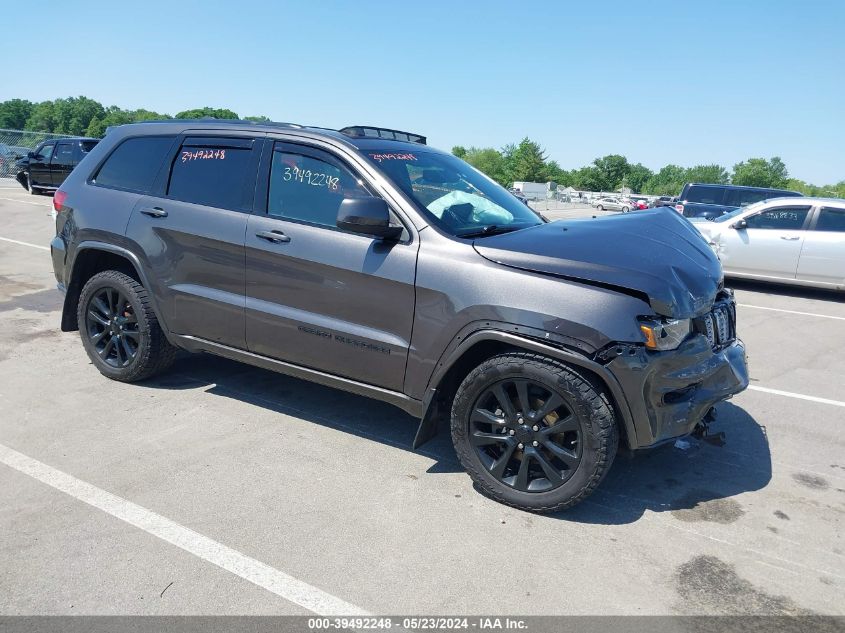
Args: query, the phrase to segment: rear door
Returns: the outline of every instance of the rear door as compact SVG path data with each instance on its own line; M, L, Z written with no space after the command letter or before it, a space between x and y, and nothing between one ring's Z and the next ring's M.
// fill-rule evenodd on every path
M33 156L29 161L29 171L31 183L36 186L52 186L52 176L50 168L50 162L56 143L50 142L45 144L36 150Z
M823 206L819 209L810 229L806 234L798 265L797 279L806 281L845 285L845 205L841 206Z
M252 203L262 139L241 135L204 134L180 137L177 151L172 153L156 187L158 194L141 197L134 210L127 231L127 237L137 243L144 254L159 285L159 304L167 316L167 325L174 333L188 335L244 349L244 235Z
M748 227L740 229L726 228L721 235L720 258L725 272L770 278L791 279L795 278L805 234L805 226L809 218L810 205L782 205L775 207L770 207L744 218Z
M344 197L372 196L374 190L352 167L333 154L314 147L276 142L262 174L265 190L257 212L250 216L246 239L246 329L249 351L397 391L402 389L414 312L414 283L418 245L406 228L404 240L389 243L369 236L346 232L336 227L337 212Z
M57 141L55 152L50 163L51 184L55 187L59 187L70 173L75 163L75 146L79 143L76 141Z

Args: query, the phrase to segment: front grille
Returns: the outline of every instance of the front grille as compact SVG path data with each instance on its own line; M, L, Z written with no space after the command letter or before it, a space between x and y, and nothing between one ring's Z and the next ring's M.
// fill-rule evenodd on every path
M709 313L695 319L694 323L696 331L706 336L713 349L720 349L732 343L736 337L736 315L734 303L717 303Z

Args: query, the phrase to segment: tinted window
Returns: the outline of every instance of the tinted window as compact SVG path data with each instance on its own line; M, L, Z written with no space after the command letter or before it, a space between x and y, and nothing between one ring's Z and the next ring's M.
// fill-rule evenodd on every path
M243 210L247 208L247 193L255 186L255 168L251 165L253 139L227 139L204 138L186 140L175 157L170 177L167 195L183 201L226 209Z
M48 161L52 152L54 146L53 144L44 145L44 146L36 152L36 159L44 161Z
M83 154L87 154L89 152L97 145L98 141L81 141L80 146Z
M816 226L816 230L821 231L845 232L845 209L837 208L822 208Z
M350 172L339 164L307 155L288 152L278 149L273 153L268 200L268 214L272 216L294 219L332 227L336 226L337 215L341 203L345 197L364 197L370 195L359 180Z
M767 210L755 215L746 218L747 227L758 229L795 230L801 229L809 211L810 207L806 206L800 207L779 207Z
M780 194L767 190L748 190L734 189L727 191L724 204L728 206L732 206L736 207L745 206L774 197L779 197Z
M99 170L92 182L99 185L145 193L149 192L172 144L174 137L139 137L125 140L111 153Z
M69 142L59 142L56 151L52 161L53 164L62 165L71 165L73 162L73 155L74 151L73 144Z
M704 186L697 185L689 187L686 197L687 202L710 204L722 204L722 200L724 195L724 188L718 187Z

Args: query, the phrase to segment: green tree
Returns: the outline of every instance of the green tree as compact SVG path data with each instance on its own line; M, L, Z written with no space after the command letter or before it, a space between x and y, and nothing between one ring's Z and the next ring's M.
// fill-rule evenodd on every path
M248 116L244 117L244 120L260 123L267 123L272 122L270 118L266 116L262 115L257 115L253 116Z
M601 158L597 158L593 162L594 167L598 170L600 179L605 185L604 190L614 191L623 185L623 181L629 174L631 167L625 157L620 155L608 155Z
M733 184L751 186L781 188L785 187L788 180L788 172L784 163L779 157L774 157L769 160L762 158L752 158L734 165L731 181Z
M708 165L697 165L688 169L686 173L686 182L704 183L725 184L729 183L729 175L727 171L723 166L716 164L710 164Z
M453 147L451 151L453 155L459 158L464 159L467 154L467 149L463 146L458 145Z
M573 175L572 173L562 169L556 161L547 161L546 168L545 180L556 183L561 186L566 187L573 185Z
M674 196L679 194L687 180L687 170L681 166L670 164L662 168L648 180L643 188L643 193L654 195L665 195Z
M546 182L546 155L541 146L526 137L511 152L509 147L506 159L507 170L510 182L518 181L535 182Z
M653 172L649 169L638 162L637 164L631 165L627 175L625 178L627 186L631 188L634 193L641 193L647 181L653 176Z
M479 148L471 147L465 151L463 159L477 169L503 186L510 186L511 182L509 178L506 162L502 154L494 148Z
M28 130L63 134L82 135L95 117L100 118L105 117L105 110L100 103L84 96L80 96L42 102L35 105L24 127Z
M235 112L228 109L219 109L208 107L204 107L180 112L175 115L175 119L197 119L207 117L211 117L217 119L239 119L239 116Z
M12 99L0 103L0 128L9 129L23 129L34 108L34 104L28 100L16 99Z
M577 189L587 191L606 191L610 189L603 173L593 165L584 167L573 172L573 186Z

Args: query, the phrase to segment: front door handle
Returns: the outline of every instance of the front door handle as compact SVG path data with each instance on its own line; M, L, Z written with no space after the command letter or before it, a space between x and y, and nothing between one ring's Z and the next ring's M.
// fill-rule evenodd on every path
M143 208L140 212L148 216L156 218L160 218L167 217L168 212L163 209L159 207L153 207L149 208Z
M256 236L262 239L275 243L287 243L291 241L291 238L280 231L274 231L261 231L255 234Z
M779 237L783 240L792 241L798 240L801 238L797 236L781 236Z

